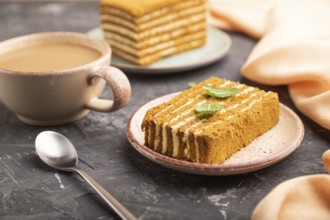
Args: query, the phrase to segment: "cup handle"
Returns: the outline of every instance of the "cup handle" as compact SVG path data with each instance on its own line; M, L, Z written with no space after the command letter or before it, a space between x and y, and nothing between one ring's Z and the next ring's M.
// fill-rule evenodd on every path
M93 69L87 80L89 85L93 85L93 78L101 78L105 80L110 87L113 93L113 100L101 99L97 97L92 98L85 106L89 109L102 112L111 112L119 109L125 106L128 102L130 98L131 94L131 87L128 79L122 71L117 68L110 66L100 66Z

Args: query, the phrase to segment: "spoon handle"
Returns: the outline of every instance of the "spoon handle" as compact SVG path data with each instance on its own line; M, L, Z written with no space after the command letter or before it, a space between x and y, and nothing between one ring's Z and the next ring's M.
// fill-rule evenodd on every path
M77 167L73 168L80 176L84 178L86 182L90 184L91 186L104 200L123 220L136 220L132 213L128 210L117 200L105 189L95 180L88 174L84 171Z

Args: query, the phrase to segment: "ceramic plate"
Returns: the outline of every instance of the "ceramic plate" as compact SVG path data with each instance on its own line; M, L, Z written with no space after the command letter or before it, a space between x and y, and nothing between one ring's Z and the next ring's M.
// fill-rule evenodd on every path
M138 152L148 159L158 164L168 168L184 172L203 175L228 175L245 173L261 169L271 165L283 159L293 152L298 147L302 140L304 135L304 127L299 117L294 112L284 105L280 103L280 118L278 123L271 129L254 140L251 144L235 154L221 164L204 164L185 161L172 158L162 155L152 150L144 145L144 135L141 129L141 124L147 110L168 100L178 93L174 93L156 99L146 104L134 113L129 122L127 128L127 135L129 141Z
M152 74L173 73L181 71L184 71L206 65L216 61L222 58L226 54L227 54L231 46L231 40L228 34L216 28L209 26L208 31L207 43L205 46L182 53L165 58L151 65L147 66L140 66L125 60L115 55L112 56L111 64L119 68L124 71L143 74ZM89 35L99 38L103 38L102 30L99 27L88 32Z

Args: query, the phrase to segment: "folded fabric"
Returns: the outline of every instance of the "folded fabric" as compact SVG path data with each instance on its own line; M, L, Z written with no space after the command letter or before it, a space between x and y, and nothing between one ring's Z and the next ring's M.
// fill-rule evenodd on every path
M317 123L325 128L330 129L330 33L330 0L273 0L211 0L210 5L209 23L221 28L240 31L250 36L260 40L250 54L241 71L246 78L259 83L271 85L289 85L289 92L291 97L298 109Z
M319 220L325 220L330 219L330 175L326 174L319 174L315 175L304 176L285 181L274 188L266 197L261 200L253 212L252 216L252 220ZM329 173L330 170L330 149L323 154L323 162Z

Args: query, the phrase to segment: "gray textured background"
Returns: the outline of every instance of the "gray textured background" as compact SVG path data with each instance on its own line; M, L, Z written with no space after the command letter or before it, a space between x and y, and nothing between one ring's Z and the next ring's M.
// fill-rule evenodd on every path
M70 173L58 172L42 163L37 157L34 150L34 140L37 134L44 130L55 130L67 136L77 148L81 166L96 179L140 219L249 219L254 207L274 186L283 181L297 176L320 173L326 173L321 161L322 153L329 147L330 133L300 114L306 129L305 137L300 147L286 159L266 169L243 175L211 177L186 174L167 169L152 163L137 153L130 145L126 138L125 130L127 121L134 111L148 101L165 94L185 89L189 81L201 81L213 75L279 92L281 102L297 112L288 95L286 87L269 87L256 84L244 79L239 73L240 67L255 44L255 41L236 33L230 33L234 44L226 58L219 62L199 69L171 75L147 76L128 74L133 90L132 98L128 106L117 112L109 114L93 112L83 119L70 125L46 128L29 126L22 123L0 103L0 219L117 219L116 215L106 207L100 198L78 177ZM49 31L70 31L85 32L98 26L98 2L57 3L53 2L43 3L1 3L0 5L0 40L31 33ZM111 97L110 90L105 90L104 97Z

